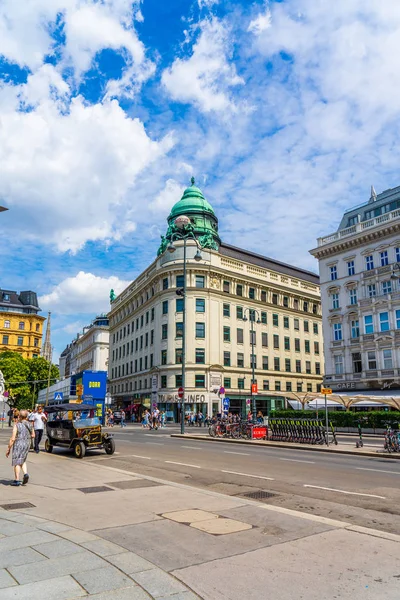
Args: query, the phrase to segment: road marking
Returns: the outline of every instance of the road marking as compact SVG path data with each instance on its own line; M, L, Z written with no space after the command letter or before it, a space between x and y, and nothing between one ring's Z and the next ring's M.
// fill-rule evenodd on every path
M251 454L246 453L230 451L224 451L224 453L234 454L239 455L249 456Z
M385 499L387 498L379 495L368 494L364 493L359 493L348 491L337 489L325 487L304 484L303 486L307 488L311 488L324 490L329 491L346 494L349 495L356 495L360 496L377 498L381 499Z
M192 468L198 468L200 469L202 467L195 465L189 464L177 462L171 461L164 461L165 463L178 465L182 466L186 466Z
M160 445L164 445L164 443L158 442L144 442L147 444Z
M181 447L183 448L190 449L201 450L203 449L199 447L187 446L182 445Z
M273 481L275 479L273 478L267 477L254 475L246 473L235 472L226 470L222 470L221 472L230 474L234 474L236 475L260 479Z
M400 475L400 472L386 470L367 468L355 468L358 470L369 471L373 471L381 473L386 473Z
M133 457L143 459L151 460L151 457L145 456L135 455L131 454L133 455L124 455L127 457Z
M304 460L294 459L280 458L281 461L297 462L301 463L314 464L316 463L314 461L310 461Z

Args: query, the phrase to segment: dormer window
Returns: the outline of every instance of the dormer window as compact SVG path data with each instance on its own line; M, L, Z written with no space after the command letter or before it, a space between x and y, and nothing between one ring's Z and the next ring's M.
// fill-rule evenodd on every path
M3 300L7 302L11 301L10 300L10 295L8 293L4 293L3 296Z

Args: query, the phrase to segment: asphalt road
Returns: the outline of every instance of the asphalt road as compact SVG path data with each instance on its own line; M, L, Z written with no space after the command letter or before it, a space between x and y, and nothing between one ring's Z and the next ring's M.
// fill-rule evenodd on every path
M110 457L102 451L90 451L83 460L87 462L100 462L130 472L147 475L170 481L181 482L201 488L232 495L266 492L271 496L256 499L275 505L346 521L355 524L400 534L400 461L377 458L346 455L340 456L294 449L227 444L175 438L171 438L170 434L179 432L179 426L172 426L156 431L143 430L140 426L129 426L123 429L115 427L111 430L116 440L116 453ZM10 432L0 429L0 439ZM372 440L367 443L382 445L381 440ZM197 428L190 428L190 432L199 433ZM54 452L66 452L55 447Z
M171 481L184 482L193 486L233 495L263 491L274 495L261 500L275 505L347 521L359 525L400 533L400 461L347 455L340 456L302 450L258 447L172 438L170 434L179 432L179 427L172 426L156 431L143 430L136 425L123 429L115 427L111 430L115 438L117 449L113 458L100 453L88 455L86 461L106 461L114 467ZM372 445L382 445L381 440L367 440ZM198 433L197 427L189 432Z

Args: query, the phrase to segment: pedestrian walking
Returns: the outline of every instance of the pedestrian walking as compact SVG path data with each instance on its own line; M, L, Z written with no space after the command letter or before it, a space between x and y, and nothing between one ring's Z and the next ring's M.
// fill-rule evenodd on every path
M14 424L12 434L6 452L7 459L12 448L12 465L14 469L14 480L11 485L17 486L21 485L20 476L21 469L23 473L22 485L26 485L29 480L29 476L27 470L26 462L31 443L31 439L33 439L35 435L32 424L27 421L28 411L22 409L19 413L18 421Z
M126 414L124 410L121 410L121 419L120 424L121 428L126 427L125 418L126 418Z
M161 414L161 428L165 428L166 426L166 415L165 411L162 411Z
M43 435L44 430L44 426L47 421L47 417L43 412L43 408L40 404L35 411L29 415L29 421L33 423L34 435L34 449L37 454L40 450L39 446Z

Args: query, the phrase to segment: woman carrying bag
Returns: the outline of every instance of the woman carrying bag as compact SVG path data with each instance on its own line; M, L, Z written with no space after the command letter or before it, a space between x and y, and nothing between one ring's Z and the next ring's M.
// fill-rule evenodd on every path
M14 480L11 485L17 486L21 485L20 476L21 468L23 473L23 478L22 485L26 485L30 479L27 470L26 461L31 444L31 440L34 439L35 434L32 425L27 421L28 411L22 409L19 413L18 421L15 422L13 429L12 435L10 439L6 453L6 457L8 458L12 447L12 465L14 469Z

